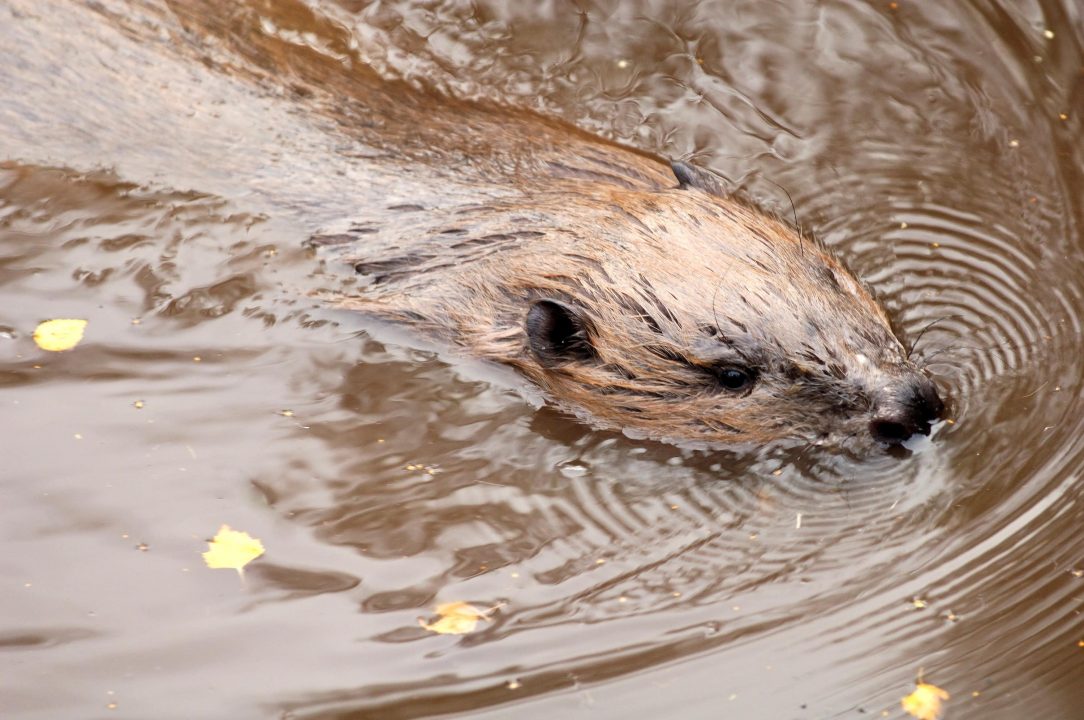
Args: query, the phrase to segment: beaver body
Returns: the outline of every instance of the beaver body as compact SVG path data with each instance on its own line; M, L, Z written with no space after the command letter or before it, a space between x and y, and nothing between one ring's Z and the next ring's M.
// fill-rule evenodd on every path
M322 240L335 245L362 279L356 293L339 301L342 306L410 326L469 355L513 367L564 408L601 425L664 440L694 441L708 445L771 441L779 438L870 437L890 445L926 431L943 410L935 386L911 360L892 330L886 314L863 285L823 246L742 202L716 195L710 178L680 163L669 184L652 185L656 173L640 175L642 183L557 174L499 202L455 207L445 213L417 207L416 222L398 223L392 233L373 225ZM606 161L650 162L616 148L605 146Z
M297 3L273 3L256 11L200 1L140 3L120 22L106 11L82 8L84 33L101 32L102 41L70 82L38 83L52 62L65 63L66 16L14 0L0 38L7 48L34 47L35 52L0 67L10 132L4 159L24 160L27 143L36 138L57 154L83 158L97 142L104 164L124 145L125 130L161 136L166 158L198 157L210 140L221 163L249 176L248 185L273 207L312 217L315 224L343 217L342 229L313 238L356 273L360 282L338 305L415 328L465 354L511 367L540 387L553 402L597 425L654 438L711 444L758 443L783 438L871 438L890 444L927 431L943 409L936 388L908 355L871 293L824 247L775 218L722 194L711 177L684 164L673 165L531 113L440 98L378 77L364 67L292 42L302 32L350 60L348 33ZM255 107L304 111L311 132L281 139L282 152L259 167L216 134L214 125L182 123L172 108L217 83L246 87ZM49 105L68 119L69 129L44 127L35 109ZM136 167L152 176L169 172L149 156ZM140 73L165 80L154 88L131 80ZM210 191L218 176L207 172Z

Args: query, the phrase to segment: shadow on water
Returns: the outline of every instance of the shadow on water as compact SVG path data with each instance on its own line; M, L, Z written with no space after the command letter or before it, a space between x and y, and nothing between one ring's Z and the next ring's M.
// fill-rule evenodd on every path
M948 718L1076 718L1084 698L1081 416L1083 19L1070 2L922 4L706 2L558 3L456 2L32 3L13 0L0 13L0 384L5 436L1 484L0 707L6 717L666 717L817 718L903 715L898 703L919 675L951 692ZM317 298L349 292L353 281L328 255L303 248L311 232L364 218L395 226L407 205L453 206L558 146L574 157L596 146L588 132L671 157L693 157L775 212L796 213L872 285L955 402L953 421L904 458L789 445L719 453L646 442L591 429L537 402L515 381L329 307ZM238 576L205 570L197 554L222 522L261 537L268 553ZM494 610L473 634L441 637L418 626L437 604L460 600ZM88 319L86 340L70 353L42 353L30 337L37 322L56 316ZM504 125L524 129L513 146L494 147L489 132Z

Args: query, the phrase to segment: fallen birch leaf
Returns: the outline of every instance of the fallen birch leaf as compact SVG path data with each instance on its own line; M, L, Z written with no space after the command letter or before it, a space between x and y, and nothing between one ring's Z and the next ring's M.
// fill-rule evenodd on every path
M427 623L419 617L419 624L427 630L441 634L466 634L474 631L479 620L488 620L488 615L486 611L482 611L466 602L453 602L440 605L434 610L438 619L432 623Z
M82 319L52 319L40 323L36 328L33 334L34 341L43 350L54 352L66 351L72 349L82 340L87 321Z
M943 701L950 699L949 693L935 685L919 682L913 692L901 700L901 705L906 712L919 720L939 720L943 715Z
M215 569L230 568L242 573L244 566L264 553L264 548L260 540L253 538L246 532L232 530L228 525L222 525L215 537L208 544L210 549L202 554L204 561L209 568Z

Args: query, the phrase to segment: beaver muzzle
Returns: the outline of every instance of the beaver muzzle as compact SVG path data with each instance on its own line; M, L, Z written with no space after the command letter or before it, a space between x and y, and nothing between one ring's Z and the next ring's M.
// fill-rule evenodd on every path
M884 390L875 405L869 428L874 439L887 445L901 445L916 434L929 435L932 424L941 418L945 407L933 382L923 375L917 373L908 376Z

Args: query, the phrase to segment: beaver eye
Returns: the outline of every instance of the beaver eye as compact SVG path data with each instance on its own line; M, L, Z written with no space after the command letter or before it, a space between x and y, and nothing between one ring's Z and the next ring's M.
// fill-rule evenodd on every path
M730 391L735 392L748 391L754 383L756 378L755 372L748 368L733 366L723 366L725 367L716 368L713 373L721 386Z

